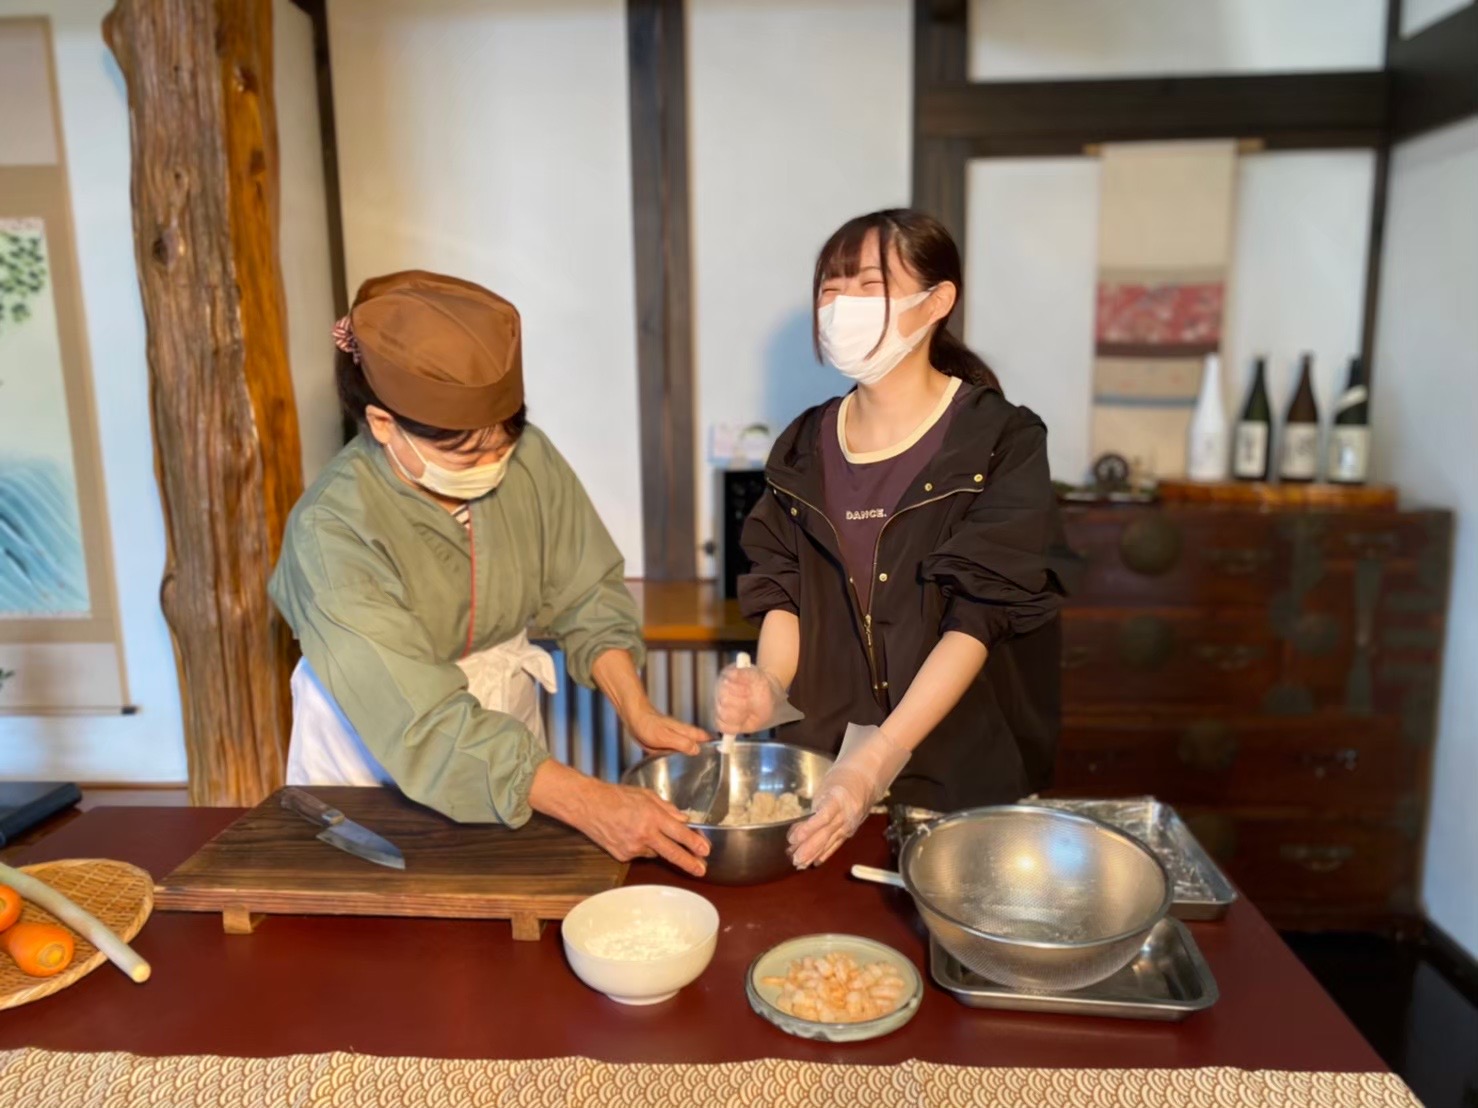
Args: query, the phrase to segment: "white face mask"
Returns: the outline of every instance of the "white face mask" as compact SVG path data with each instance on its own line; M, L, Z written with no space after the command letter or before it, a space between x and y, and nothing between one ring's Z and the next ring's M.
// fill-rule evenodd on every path
M891 299L891 310L887 298L839 295L818 311L818 332L823 356L844 375L863 385L875 384L888 374L922 341L930 328L923 326L906 338L900 334L898 324L901 313L923 302L933 290L927 290L910 296ZM887 334L883 334L885 310L888 316Z
M513 452L512 447L497 461L462 470L450 470L426 459L411 437L397 427L402 437L423 466L423 474L418 478L410 474L393 450L386 448L394 464L407 479L430 492L455 500L474 500L486 495L499 486L507 473Z

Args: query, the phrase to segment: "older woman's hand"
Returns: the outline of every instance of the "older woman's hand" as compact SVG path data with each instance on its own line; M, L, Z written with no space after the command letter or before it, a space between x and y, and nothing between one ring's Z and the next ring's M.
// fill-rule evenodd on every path
M698 753L703 743L710 740L712 736L706 731L662 714L651 706L644 710L636 713L628 725L631 736L647 753L660 753L675 752L690 755Z

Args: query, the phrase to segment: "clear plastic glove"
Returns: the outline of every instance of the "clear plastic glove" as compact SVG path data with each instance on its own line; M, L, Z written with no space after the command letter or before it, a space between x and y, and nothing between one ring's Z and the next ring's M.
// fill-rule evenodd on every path
M872 806L881 801L913 752L879 727L849 724L837 760L824 777L813 800L811 817L793 827L788 835L792 860L798 869L825 861L858 830Z
M737 665L730 665L721 671L716 685L714 718L716 730L724 734L744 735L762 731L804 718L789 702L785 689L774 675L758 667L743 668Z

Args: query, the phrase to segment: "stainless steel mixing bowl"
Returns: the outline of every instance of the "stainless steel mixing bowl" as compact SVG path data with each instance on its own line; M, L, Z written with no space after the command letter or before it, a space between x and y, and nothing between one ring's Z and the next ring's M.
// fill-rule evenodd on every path
M1098 820L1049 808L1021 804L965 810L922 828L907 839L900 858L900 874L929 930L957 960L991 981L1026 990L1067 992L1100 981L1128 964L1173 902L1173 887L1160 860L1138 840Z
M771 881L794 871L787 853L787 833L797 819L745 828L694 824L694 829L710 842L706 880L720 884L741 885ZM737 741L732 746L730 771L735 792L795 793L805 801L810 801L833 759L815 751L782 743ZM684 810L694 805L694 787L705 761L717 756L716 744L695 756L672 754L651 756L626 771L622 783L649 789Z

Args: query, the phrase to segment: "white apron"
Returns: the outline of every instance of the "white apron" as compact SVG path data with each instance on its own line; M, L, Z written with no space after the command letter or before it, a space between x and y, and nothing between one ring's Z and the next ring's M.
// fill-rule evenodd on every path
M305 660L300 660L292 674L293 720L286 772L287 785L333 785L356 786L393 785L394 781L361 740L353 726L321 686ZM556 690L556 676L552 656L530 643L525 632L512 639L459 660L457 664L467 676L469 691L485 709L511 715L527 726L540 741L545 741L537 687L541 686L552 695Z

